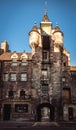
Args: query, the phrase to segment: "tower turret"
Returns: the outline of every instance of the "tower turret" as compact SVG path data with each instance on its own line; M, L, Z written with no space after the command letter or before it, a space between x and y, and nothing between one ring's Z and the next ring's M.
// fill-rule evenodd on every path
M63 46L63 33L60 29L58 25L59 24L57 24L53 31L53 36L54 44L59 44L57 45Z
M2 48L4 52L8 52L9 50L9 46L6 40L2 41L1 46L1 50Z
M35 47L39 45L40 41L40 34L38 29L35 23L32 29L29 33L29 39L30 47L32 48L32 52L35 53Z

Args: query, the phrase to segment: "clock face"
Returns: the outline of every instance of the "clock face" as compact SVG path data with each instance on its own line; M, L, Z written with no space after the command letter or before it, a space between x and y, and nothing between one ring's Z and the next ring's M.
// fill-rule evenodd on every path
M47 34L45 35L51 35L51 27L46 25L44 25L43 27L42 25L42 30L41 32L43 35Z

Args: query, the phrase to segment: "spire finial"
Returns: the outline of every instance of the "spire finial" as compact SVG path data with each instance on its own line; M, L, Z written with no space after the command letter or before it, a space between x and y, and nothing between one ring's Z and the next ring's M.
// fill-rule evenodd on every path
M47 1L45 1L44 12L45 16L47 13Z
M58 22L56 20L56 26L58 26Z
M36 20L34 23L34 26L36 26L37 22L36 24Z

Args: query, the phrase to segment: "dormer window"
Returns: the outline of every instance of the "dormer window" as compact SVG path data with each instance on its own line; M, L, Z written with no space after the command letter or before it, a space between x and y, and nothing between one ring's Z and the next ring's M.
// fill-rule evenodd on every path
M26 66L28 63L27 62L28 56L24 51L23 54L21 56L21 60L22 60L21 64L22 66Z
M28 57L26 53L25 52L21 55L21 59L28 59Z
M15 52L11 55L12 63L11 65L13 66L17 66L18 62L17 64L18 56L19 55Z

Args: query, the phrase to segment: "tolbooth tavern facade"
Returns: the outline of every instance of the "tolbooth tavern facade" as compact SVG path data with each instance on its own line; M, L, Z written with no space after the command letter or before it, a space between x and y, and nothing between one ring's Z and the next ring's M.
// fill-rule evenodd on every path
M35 23L29 34L29 44L32 50L33 51L29 53L24 51L25 52L15 52L17 51L12 52L9 50L9 46L6 40L1 42L0 55L0 120L18 121L22 120L27 121L67 121L71 120L72 121L76 121L76 66L71 66L70 63L70 53L64 48L64 44L63 40L64 36L63 32L62 32L57 24L56 27L52 27L52 23L49 19L47 13L45 13L39 27L37 27Z

